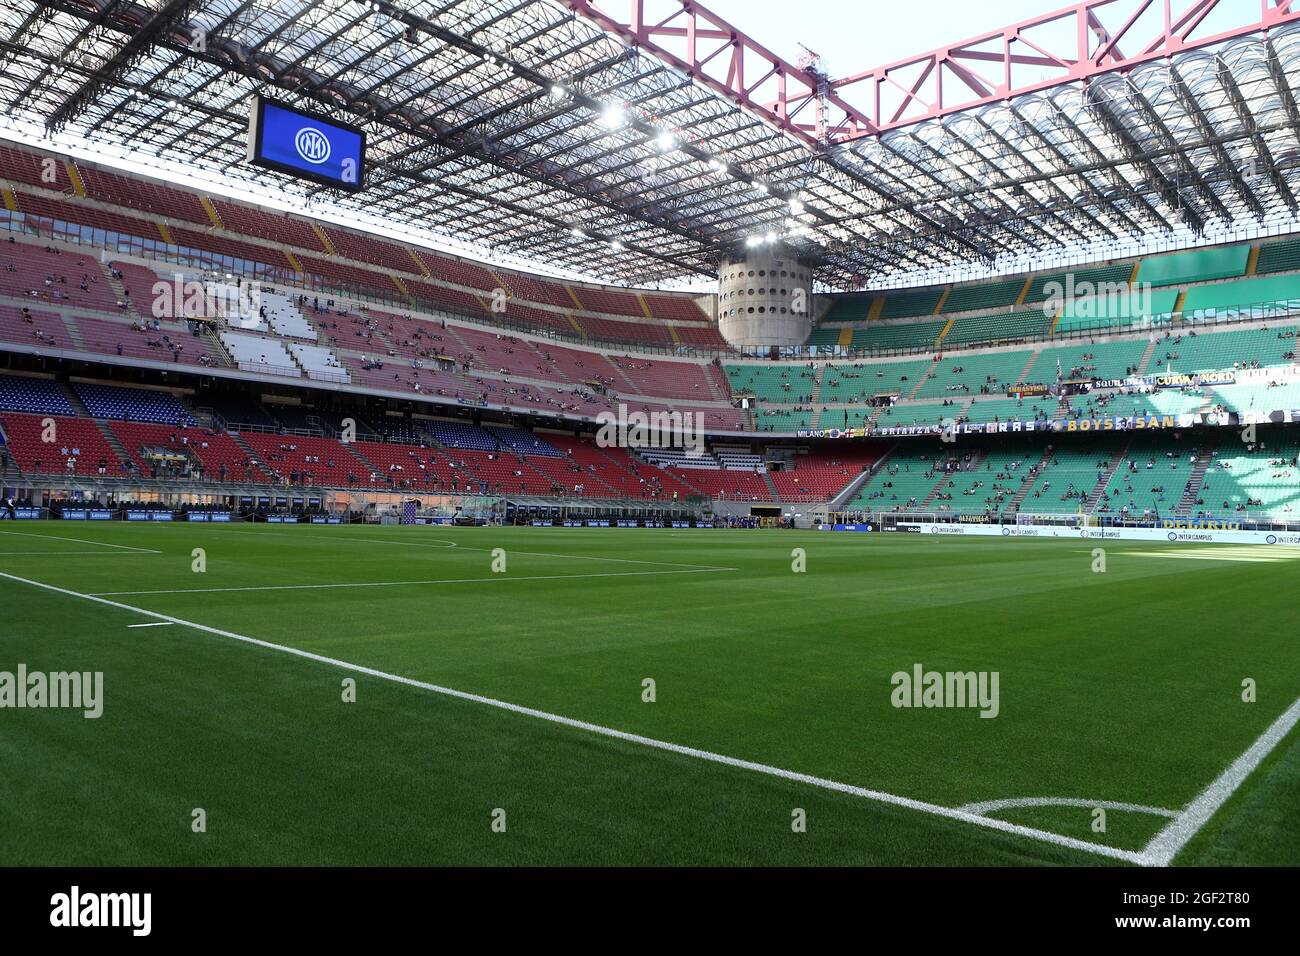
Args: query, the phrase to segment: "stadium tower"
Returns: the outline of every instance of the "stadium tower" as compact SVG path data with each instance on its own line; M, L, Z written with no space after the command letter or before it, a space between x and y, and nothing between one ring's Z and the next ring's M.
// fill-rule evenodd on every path
M742 258L723 260L719 275L718 310L719 330L726 341L735 348L799 347L807 341L811 328L811 266L779 247L765 246L751 251Z

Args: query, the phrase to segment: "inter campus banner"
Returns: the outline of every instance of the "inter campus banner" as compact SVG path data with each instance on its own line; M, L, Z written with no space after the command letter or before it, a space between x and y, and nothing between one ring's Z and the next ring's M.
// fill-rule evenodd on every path
M934 535L1069 538L1092 540L1124 540L1179 543L1276 545L1291 546L1300 545L1300 532L1268 531L1251 531L1227 528L1194 527L1185 522L1163 522L1159 527L1141 528L1082 528L1052 525L1000 525L969 523L935 523L916 521L896 524L897 531Z

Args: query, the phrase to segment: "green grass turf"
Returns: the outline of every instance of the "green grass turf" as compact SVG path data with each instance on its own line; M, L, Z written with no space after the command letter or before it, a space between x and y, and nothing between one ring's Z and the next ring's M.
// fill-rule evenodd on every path
M1300 664L1289 629L1298 565L1139 557L1157 546L1108 543L1108 572L1091 574L1091 542L752 532L55 524L0 525L0 571L85 593L425 581L459 582L359 588L132 594L107 599L341 660L634 733L949 807L1008 797L1059 796L1183 808L1300 695ZM180 626L127 629L148 617L0 578L0 670L103 670L106 704L99 721L64 711L0 711L0 863L435 863L1094 864L1111 862L1093 854L640 746L368 676L358 676L358 702L341 702L341 669ZM1300 863L1300 846L1287 822L1300 807L1293 734L1217 814L1176 863ZM894 709L890 676L918 662L928 670L999 671L1002 713L989 721L970 710ZM1139 849L1164 821L1109 811L1107 833L1091 833L1088 812L1041 807L999 811L997 818L1123 849ZM208 811L208 833L190 832L192 808ZM791 573L791 548L807 549L807 573ZM1242 678L1258 681L1258 703L1241 702ZM793 808L808 811L807 833L790 832ZM507 573L492 573L492 549L506 549ZM490 813L506 810L507 832L492 833ZM193 548L206 550L207 572L191 571ZM642 679L656 680L657 702L642 702ZM158 550L138 554L67 538ZM736 570L664 574L685 565Z

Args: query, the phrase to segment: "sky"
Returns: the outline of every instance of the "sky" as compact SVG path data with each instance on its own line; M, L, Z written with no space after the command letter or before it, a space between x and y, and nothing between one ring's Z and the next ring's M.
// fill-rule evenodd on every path
M822 56L832 77L850 75L989 32L1037 15L1070 6L1071 0L923 0L796 0L703 0L703 5L775 53L792 62L797 62L801 44Z

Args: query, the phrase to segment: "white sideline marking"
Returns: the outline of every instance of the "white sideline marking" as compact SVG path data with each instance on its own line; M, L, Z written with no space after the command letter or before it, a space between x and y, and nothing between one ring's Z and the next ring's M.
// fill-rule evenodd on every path
M165 626L172 626L172 622L166 621L162 621L158 622L140 623L137 624L127 625L128 628L147 628Z
M299 649L247 636L91 595L1 572L1 578L140 614L207 633L414 688L630 743L852 796L917 811L1059 846L1140 865L1148 865L1151 859L1142 853L1115 848L905 797L855 786L827 779L652 738L476 694L429 683Z
M563 580L567 579L709 573L734 570L726 568L703 568L684 570L637 571L525 576L501 574L490 577L384 582L355 582L332 584L221 587L209 588L149 590L89 593L87 597L127 596L170 594L272 591L363 588L501 582L539 580Z
M708 570L739 570L735 568L722 568L682 563L574 554L524 551L513 548L505 548L509 554L515 555L538 556L618 563L627 563L689 569ZM424 542L352 537L345 540L370 543L425 547L434 547ZM443 547L475 552L490 553L495 549L465 546L448 539L435 538L430 540L449 543Z
M1242 563L1275 563L1296 560L1300 555L1290 554L1282 554L1270 555L1265 552L1236 553L1226 550L1210 552L1155 552L1135 551L1127 552L1128 555L1143 557L1166 559L1214 561L1220 561Z
M1178 816L1179 811L1156 807L1123 802L1077 798L1047 797L1024 797L993 800L966 804L959 808L968 812L983 815L1008 809L1039 807L1069 807L1113 810L1162 816L1173 818Z
M14 556L104 556L121 557L154 555L162 553L157 551L142 552L138 554L134 552L102 551L9 551L0 553L0 558Z
M73 542L123 550L130 552L158 554L162 552L152 549L133 547L98 541L56 535L38 534L13 531L0 531L0 534L37 538L44 540L55 540L67 542Z
M1142 851L1153 865L1167 866L1213 815L1232 795L1265 758L1300 721L1300 697L1256 739L1247 751L1242 754L1170 823L1158 833Z
M413 547L432 548L438 550L458 549L464 551L490 553L495 549L466 546L446 538L431 538L426 541L407 541L394 539L347 536L335 537L320 534L314 535L292 531L280 531L281 534L294 535L318 543L358 542ZM666 567L703 570L722 570L735 571L740 569L648 560L574 554L524 551L513 548L506 548L509 554L517 555L536 556L619 563L628 563ZM250 531L240 528L235 531L254 534L268 534L273 532L263 531ZM576 530L598 530L594 529L571 529ZM443 542L434 545L428 542Z

